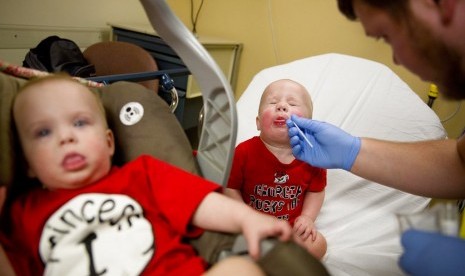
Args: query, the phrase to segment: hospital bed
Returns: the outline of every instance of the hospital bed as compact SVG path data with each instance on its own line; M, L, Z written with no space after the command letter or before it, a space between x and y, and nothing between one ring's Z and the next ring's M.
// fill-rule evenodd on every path
M393 71L379 63L352 56L331 53L306 58L265 69L257 74L237 102L238 123L237 144L257 134L255 119L257 114L260 96L266 85L277 79L288 78L303 84L311 94L314 108L313 119L335 124L353 135L398 141L410 141L440 139L446 139L446 133L437 116ZM328 250L323 262L332 275L403 275L397 264L401 252L399 228L395 213L415 213L425 208L431 199L401 192L358 177L344 170L328 170L328 175L325 201L316 222L317 227L327 239Z

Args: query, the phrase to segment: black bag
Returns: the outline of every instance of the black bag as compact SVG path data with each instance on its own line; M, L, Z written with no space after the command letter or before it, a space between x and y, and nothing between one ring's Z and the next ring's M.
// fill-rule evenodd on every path
M66 72L72 76L80 77L84 78L88 77L95 76L95 67L87 62L77 44L69 39L61 38L57 36L49 36L38 44L36 48L31 49L26 55L23 65L25 67L50 72Z

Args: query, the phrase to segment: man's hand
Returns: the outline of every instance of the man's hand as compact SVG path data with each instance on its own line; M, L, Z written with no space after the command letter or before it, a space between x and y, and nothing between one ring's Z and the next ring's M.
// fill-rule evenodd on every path
M317 167L329 169L334 168L341 168L349 172L360 150L361 145L361 141L359 137L355 137L349 134L337 127L328 123L302 118L293 115L287 122L290 142L294 156L298 159ZM310 146L301 135L298 129L293 125L294 121L313 146Z
M416 276L441 275L446 275L450 276L457 275L465 275L465 241L461 239L440 234L414 230L407 230L402 236L401 242L404 248L404 253L401 257L399 262L402 269L410 275Z

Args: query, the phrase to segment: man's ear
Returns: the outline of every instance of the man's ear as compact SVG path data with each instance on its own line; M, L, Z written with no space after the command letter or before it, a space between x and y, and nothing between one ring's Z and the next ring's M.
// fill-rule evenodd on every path
M453 18L456 13L456 7L457 3L455 2L458 0L435 0L436 3L440 12L441 20L442 22L446 24L450 23L453 19Z

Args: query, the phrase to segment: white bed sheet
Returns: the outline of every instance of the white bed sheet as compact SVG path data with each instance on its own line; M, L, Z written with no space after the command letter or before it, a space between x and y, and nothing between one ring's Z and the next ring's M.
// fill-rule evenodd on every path
M387 67L379 63L356 57L332 53L307 58L263 70L255 76L237 103L238 119L238 133L237 144L257 134L255 121L260 97L266 85L275 80L283 78L292 79L304 85L310 92L314 105L313 119L334 123L353 135L400 141L409 141L439 139L446 139L446 133L437 116L400 78ZM328 251L323 261L332 275L404 275L396 263L402 251L399 240L400 236L395 213L417 212L422 209L429 203L429 199L408 194L363 179L342 170L328 170L328 182L325 201L316 223L318 228L328 241Z

